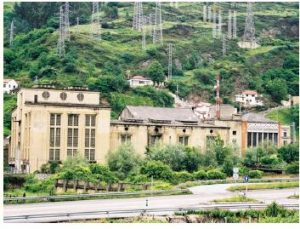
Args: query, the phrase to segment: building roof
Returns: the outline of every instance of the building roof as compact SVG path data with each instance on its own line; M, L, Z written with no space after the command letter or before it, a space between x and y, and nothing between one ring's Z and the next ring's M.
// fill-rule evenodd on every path
M145 78L146 77L139 75L137 75L132 77L131 76L130 81L131 79L140 80L147 80L151 81L151 79Z
M243 94L256 95L257 95L257 92L254 90L245 90L241 93Z
M242 116L242 121L252 122L265 123L278 123L275 121L267 118L263 115L255 113L248 113L243 115Z
M160 107L138 106L128 106L124 109L127 109L131 115L132 119L148 121L165 121L174 123L175 122L191 122L196 123L198 122L198 118L191 109L187 108L164 108Z
M13 79L3 79L3 83L7 83L11 81L13 81L17 82Z

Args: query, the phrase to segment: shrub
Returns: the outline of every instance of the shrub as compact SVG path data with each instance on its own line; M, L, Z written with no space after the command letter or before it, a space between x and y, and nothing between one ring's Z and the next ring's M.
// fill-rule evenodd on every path
M200 152L195 149L192 149L180 144L176 145L162 145L156 144L148 150L147 154L147 158L154 160L161 161L166 164L170 166L172 170L176 171L180 171L185 170L191 172L197 170L201 160L200 159Z
M250 170L248 174L250 178L262 178L263 174L263 172L259 170Z
M113 183L118 181L118 180L114 173L110 171L108 167L103 165L97 164L90 164L89 167L92 174L95 175L96 180L99 182L99 181L103 181L107 183Z
M204 170L200 170L193 173L193 175L195 180L202 180L207 179L207 174Z
M212 169L214 170L209 170L207 173L207 178L210 179L224 179L226 178L226 174L217 169Z
M122 144L116 151L112 152L110 152L107 156L107 162L110 170L118 173L120 179L125 179L128 175L131 172L135 169L140 165L142 161L140 157L134 150L131 144Z
M148 177L152 177L155 179L157 179L167 181L172 181L173 179L173 174L171 168L167 165L166 165L159 161L148 161L141 166L140 172Z
M286 171L288 174L299 174L299 161L295 161L297 162L293 162L287 166Z
M179 183L184 183L184 182L193 180L193 176L192 174L187 172L188 171L183 171L179 172L175 172L174 175L174 180Z
M297 144L288 144L290 145L281 146L283 147L279 148L278 153L282 159L288 163L299 160L299 145Z
M271 204L267 206L266 211L265 209L266 216L273 217L284 216L286 214L287 210L283 208L283 207L279 205L275 202L272 202Z

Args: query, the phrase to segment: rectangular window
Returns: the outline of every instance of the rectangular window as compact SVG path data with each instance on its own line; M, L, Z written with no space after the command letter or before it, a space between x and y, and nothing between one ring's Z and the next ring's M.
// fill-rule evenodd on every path
M262 142L263 133L258 133L258 144L261 144Z
M283 137L287 137L287 132L284 131L283 133Z
M85 158L90 161L94 161L95 159L95 133L96 119L96 115L85 115Z
M253 142L252 146L255 146L253 147L257 146L257 134L255 131L253 134L253 140L252 138Z
M232 134L235 135L237 134L237 131L232 131Z
M121 143L124 143L131 142L131 135L129 134L121 134Z
M278 143L278 133L274 133L274 144L277 145Z
M149 138L149 144L152 145L153 145L159 142L160 141L162 136L160 135L150 135Z
M78 149L79 135L78 125L79 115L77 114L69 114L68 117L68 121L67 140L67 156L73 156L77 153Z
M252 144L251 138L252 132L248 132L247 135L247 147L251 147L252 145Z
M49 160L51 161L55 161L60 160L60 153L61 131L61 126L60 128L61 122L61 115L59 114L50 114L50 132L49 137L50 135L49 144Z
M206 139L206 147L208 148L212 147L215 141L215 136L207 136Z
M187 145L188 145L188 142L189 136L180 136L178 140L180 144Z

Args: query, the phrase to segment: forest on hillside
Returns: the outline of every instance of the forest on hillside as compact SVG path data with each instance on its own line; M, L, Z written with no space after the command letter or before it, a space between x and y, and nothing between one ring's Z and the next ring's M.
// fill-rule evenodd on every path
M59 87L72 86L88 86L90 90L99 91L112 107L112 117L116 118L119 112L127 105L173 106L174 101L169 92L177 93L182 98L195 101L215 102L215 75L219 73L221 77L221 95L223 102L235 105L234 95L245 89L253 89L262 94L267 108L276 106L290 95L299 95L298 75L299 71L299 4L294 2L258 3L253 4L255 35L260 47L255 49L240 49L237 44L244 32L247 3L209 3L212 8L222 10L223 22L222 31L226 34L228 10L237 10L237 38L226 41L226 56L222 52L222 40L212 38L212 23L203 21L203 3L178 3L178 8L162 2L161 8L163 25L163 44L153 44L151 35L146 33L146 48L142 50L142 33L132 29L134 4L117 2L101 3L99 7L99 15L101 23L101 40L90 36L92 4L88 2L70 2L70 41L66 41L66 53L64 57L59 57L57 50L59 19L59 7L64 3L48 2L24 2L14 3L4 3L4 77L19 80L21 87L31 87L36 79L41 83L54 84ZM168 74L168 43L174 44L173 61L173 78L167 81L164 89L149 87L131 89L127 82L127 77L135 75L143 75L162 82ZM8 119L15 104L15 95L5 95L5 126L9 127ZM143 14L148 15L155 12L155 3L143 3ZM10 46L10 29L12 20L14 24L14 36Z

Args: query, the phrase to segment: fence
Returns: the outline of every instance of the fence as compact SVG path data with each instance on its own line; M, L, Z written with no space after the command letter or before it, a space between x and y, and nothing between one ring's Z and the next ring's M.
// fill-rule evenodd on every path
M176 213L186 213L190 211L195 211L215 209L239 210L246 209L262 209L267 207L267 204L241 204L215 204L197 207L185 208L155 208L149 209L145 208L141 209L131 209L109 210L82 212L56 213L44 214L23 215L13 216L4 216L4 222L61 222L75 220L95 219L102 218L121 218L130 217L149 214L154 215L168 215ZM286 208L295 209L299 208L299 204L283 204L282 206Z

